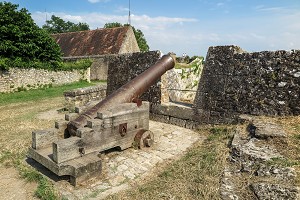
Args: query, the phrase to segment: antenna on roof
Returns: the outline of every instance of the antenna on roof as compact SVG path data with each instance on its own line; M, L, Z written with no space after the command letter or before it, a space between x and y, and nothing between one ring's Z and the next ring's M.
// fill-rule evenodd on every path
M128 24L131 25L131 12L130 9L131 11L130 4L130 0L129 1L129 9L128 20Z

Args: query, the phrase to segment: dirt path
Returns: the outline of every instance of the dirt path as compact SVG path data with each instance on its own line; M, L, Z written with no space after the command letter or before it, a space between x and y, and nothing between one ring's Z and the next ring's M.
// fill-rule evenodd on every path
M0 106L0 162L0 199L14 200L35 199L34 195L37 185L34 183L27 183L24 179L20 178L17 170L12 167L13 160L16 160L18 155L23 155L31 144L31 138L32 140L31 132L36 129L41 129L53 126L55 118L51 117L55 112L55 108L61 108L63 105L63 98L56 98L49 100L43 100L35 102L11 104L4 106ZM45 113L43 118L38 114Z
M28 183L22 179L19 178L19 174L15 168L0 168L0 178L1 176L0 186L1 190L0 191L0 199L11 200L24 200L29 199L27 200L34 199L38 199L34 197L34 193L35 189L38 185L34 183Z

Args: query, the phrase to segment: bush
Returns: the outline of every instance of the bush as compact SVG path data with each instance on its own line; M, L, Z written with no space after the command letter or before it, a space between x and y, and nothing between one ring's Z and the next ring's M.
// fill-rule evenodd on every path
M23 68L39 66L38 68L45 68L44 64L45 65L53 65L52 68L58 67L60 61L61 63L61 52L60 48L56 42L52 39L50 35L36 25L28 12L25 8L18 10L18 5L13 4L8 2L0 2L0 42L0 68L5 69L12 67L21 67Z
M0 69L2 69L6 70L10 68L33 68L49 70L58 71L68 71L75 70L86 69L91 66L92 62L93 61L89 59L85 59L74 62L64 62L66 63L55 61L46 62L34 61L23 61L22 59L18 58L14 59L14 60L6 58L0 58Z
M80 59L82 60L78 60L74 62L66 62L61 65L59 69L62 70L67 70L65 71L76 69L86 69L91 66L92 62L92 60L88 59Z

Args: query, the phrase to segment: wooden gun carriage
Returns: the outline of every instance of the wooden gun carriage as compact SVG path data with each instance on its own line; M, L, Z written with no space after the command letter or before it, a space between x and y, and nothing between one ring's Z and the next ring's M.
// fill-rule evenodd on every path
M70 182L74 186L83 181L101 174L102 164L99 153L115 147L120 147L121 150L131 147L134 142L139 148L150 147L154 141L153 134L149 129L149 102L142 101L138 98L168 70L174 67L175 63L174 59L169 55L164 55L160 60L145 71L123 86L94 106L81 113L74 119L70 115L66 115L66 121L55 123L55 128L45 130L33 131L32 136L32 146L29 150L29 156L59 176L70 176Z

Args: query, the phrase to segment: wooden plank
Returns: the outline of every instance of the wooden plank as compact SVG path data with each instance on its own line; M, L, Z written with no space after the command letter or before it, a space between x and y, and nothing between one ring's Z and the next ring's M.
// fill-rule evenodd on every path
M32 148L35 149L40 149L49 146L51 146L52 143L57 141L59 139L58 137L58 133L57 129L53 128L49 129L43 130L36 130L32 132Z
M77 158L81 156L80 149L83 145L82 139L78 137L69 137L71 138L63 139L53 143L53 160L57 163L61 163L72 159Z

